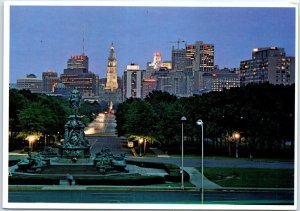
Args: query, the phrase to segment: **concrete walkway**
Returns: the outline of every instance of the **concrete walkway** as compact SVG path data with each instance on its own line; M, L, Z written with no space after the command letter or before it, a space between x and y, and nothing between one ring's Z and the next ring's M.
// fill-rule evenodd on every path
M202 185L201 180L202 176L201 172L199 172L196 168L192 167L186 167L182 168L190 175L190 182L198 188L202 188ZM203 181L203 188L206 189L218 189L222 188L222 187L214 183L209 180L204 176Z

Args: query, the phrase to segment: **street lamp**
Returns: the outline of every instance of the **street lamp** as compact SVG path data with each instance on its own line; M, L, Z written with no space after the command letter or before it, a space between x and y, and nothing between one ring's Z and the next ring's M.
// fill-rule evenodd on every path
M236 158L238 158L238 142L240 137L240 133L238 132L234 132L233 135L234 138L236 143Z
M188 119L184 116L183 115L181 119L182 125L182 144L181 149L182 153L181 166L181 177L182 175L181 180L181 189L184 189L184 175L183 164L184 148L184 142L183 144L184 140L183 127L183 123Z
M201 190L202 194L201 195L201 200L203 204L204 196L204 185L203 181L204 175L204 163L203 165L204 161L203 163L204 153L204 146L203 141L204 143L203 135L204 131L203 133L203 126L204 124L202 120L200 119L198 120L197 120L196 124L199 126L201 126L202 136L201 147L202 145L201 150L202 150L201 157L201 172L202 176L201 177L201 185L202 189Z
M139 156L141 157L142 156L141 149L143 147L141 147L143 143L143 139L141 139L143 138L139 139L139 145L140 151Z
M35 140L35 136L34 135L30 135L27 137L29 144L29 151L31 151L32 145Z

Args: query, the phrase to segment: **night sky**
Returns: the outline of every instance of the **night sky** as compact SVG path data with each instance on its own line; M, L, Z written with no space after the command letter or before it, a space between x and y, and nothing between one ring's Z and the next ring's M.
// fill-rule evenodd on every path
M179 39L187 41L188 44L192 44L196 41L202 41L215 45L215 64L224 67L238 67L241 60L251 59L252 48L276 46L285 48L287 55L295 57L295 8L251 8L189 7L116 7L92 6L88 7L78 6L12 6L10 12L10 82L15 83L17 79L22 78L27 74L34 73L41 79L42 73L50 69L61 74L66 67L68 58L72 55L82 54L84 37L84 52L89 58L89 70L105 78L107 60L111 43L114 42L118 66L118 75L122 75L127 65L131 63L139 64L141 68L145 68L147 62L152 61L152 54L157 51L162 53L162 60L171 60L171 50L173 45L178 46L174 42Z

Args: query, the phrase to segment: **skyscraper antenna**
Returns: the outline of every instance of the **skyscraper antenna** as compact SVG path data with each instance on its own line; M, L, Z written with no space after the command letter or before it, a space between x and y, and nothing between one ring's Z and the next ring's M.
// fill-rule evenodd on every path
M83 31L83 56L85 53L85 48L84 43L85 45L84 40L84 29Z

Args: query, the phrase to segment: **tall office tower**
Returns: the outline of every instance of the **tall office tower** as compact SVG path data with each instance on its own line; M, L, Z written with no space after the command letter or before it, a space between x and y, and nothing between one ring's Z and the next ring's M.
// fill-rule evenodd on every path
M133 98L142 98L142 72L140 69L139 65L135 64L129 64L131 65L127 65L127 68L124 73L123 84L124 94L125 99L128 98L132 97Z
M185 70L192 71L193 69L193 62L195 61L195 57L196 49L195 45L191 44L192 45L187 45L186 48L186 61Z
M181 49L177 48L176 50L173 45L172 52L172 69L176 71L179 70L184 70L186 66L186 50L185 48Z
M241 83L244 85L250 83L259 83L268 82L272 84L283 84L285 85L295 83L295 57L286 56L284 48L272 47L268 47L264 48L254 48L252 52L252 59L246 60L240 62L240 69Z
M37 78L36 75L32 74L29 74L25 77L27 78L17 79L17 89L21 90L24 89L29 90L33 93L42 93L43 91L43 83L42 79Z
M214 45L212 44L207 44L201 41L197 41L195 44L195 51L193 64L193 68L192 68L194 76L194 90L198 91L204 89L203 73L212 72L214 69Z
M54 92L54 88L56 84L57 84L59 80L58 75L57 73L51 70L49 70L47 71L42 73L43 85L43 92L46 93L50 93Z
M117 68L117 60L115 54L114 46L112 42L108 59L107 68L107 78L105 88L107 90L114 91L114 92L118 89L118 85Z
M60 75L61 82L64 84L67 90L71 90L76 87L80 91L83 96L92 96L99 95L99 76L91 72L89 72L88 67L88 57L82 54L83 55L75 56L71 56L67 63L67 69L64 69L64 73Z

